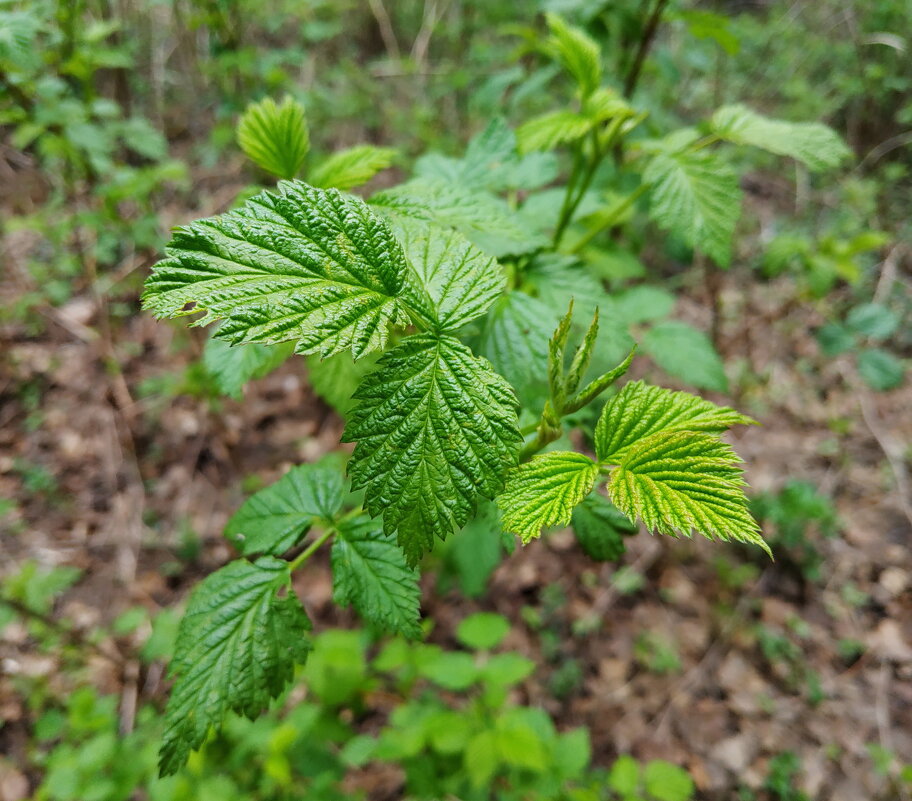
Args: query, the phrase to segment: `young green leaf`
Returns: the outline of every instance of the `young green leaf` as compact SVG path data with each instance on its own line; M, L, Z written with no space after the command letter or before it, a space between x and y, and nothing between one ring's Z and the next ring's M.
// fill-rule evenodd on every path
M409 284L406 293L409 306L429 329L441 332L455 330L485 313L488 308L504 291L506 278L496 260L473 245L460 232L413 220L403 219L394 223L394 229L418 280L417 285Z
M406 259L387 222L374 214L360 199L332 190L321 190L300 182L282 182L277 193L265 192L249 200L242 208L176 229L165 259L154 266L143 296L144 307L159 317L177 317L203 311L195 326L226 318L216 335L233 343L296 341L296 352L329 355L349 348L355 358L384 346L390 326L404 324L406 318L400 298L408 269Z
M601 52L598 44L582 30L567 24L558 14L550 13L545 17L552 35L545 42L545 51L563 66L577 82L581 95L585 97L592 93L601 84Z
M619 465L611 474L608 485L609 495L613 503L631 520L642 519L647 528L664 534L689 536L695 530L710 539L733 540L754 544L771 553L749 511L743 488L745 484L737 455L715 435L688 431L660 431L637 442L624 453Z
M365 183L381 171L391 166L393 158L397 155L396 149L367 145L359 145L335 153L324 160L319 166L308 172L308 178L314 186L325 188L334 188L345 191Z
M280 555L298 543L317 520L330 521L341 508L344 492L343 478L339 470L321 464L304 464L292 468L278 481L251 496L230 519L223 534L245 555L260 553Z
M501 615L493 613L482 612L471 615L460 622L456 632L457 639L466 647L473 650L489 650L499 645L509 632L510 626L509 621Z
M650 214L660 226L681 237L690 247L700 249L722 266L727 266L731 258L732 239L741 210L741 192L736 174L726 162L707 152L659 152L654 155L646 166L643 176L645 182L652 184Z
M394 537L384 533L379 523L365 517L339 524L332 548L331 559L333 578L333 601L342 606L351 604L363 619L387 631L398 633L410 638L418 638L422 634L419 623L421 594L418 582L418 573L406 565L402 550L396 544Z
M768 118L741 104L736 104L719 108L711 119L710 128L717 136L730 142L758 147L778 155L788 156L803 162L812 170L818 171L834 167L851 155L851 151L835 131L822 123L794 123Z
M186 762L190 752L202 744L211 728L220 726L230 711L253 717L280 693L292 676L295 663L304 663L310 648L308 634L311 627L303 607L289 585L290 577L287 563L271 557L263 557L254 563L238 560L210 575L194 590L180 626L170 672L176 679L165 713L165 729L160 754L161 775L174 774Z
M522 124L516 132L520 153L551 150L561 144L581 139L596 125L591 118L570 110L558 110L535 117Z
M382 357L377 370L367 377L354 397L360 402L352 412L342 441L357 442L349 467L355 489L365 488L366 509L374 516L382 513L385 532L398 531L398 540L411 566L433 545L434 537L445 538L454 528L463 526L472 514L479 494L492 498L500 489L506 469L515 463L522 439L517 426L517 403L510 385L454 337L420 334L408 338Z
M206 342L203 353L203 363L206 369L215 379L221 392L236 399L241 398L244 385L251 380L265 376L274 370L290 356L293 349L289 343L273 346L253 344L234 346L227 342L211 336Z
M602 495L597 492L593 492L573 509L571 520L573 529L582 548L589 557L598 561L613 561L619 559L626 550L623 536L637 533L637 526L629 520L612 504Z
M237 134L238 142L245 154L262 169L284 179L294 178L302 167L309 148L309 138L304 107L290 96L286 96L279 106L270 97L249 105L238 123Z
M633 381L624 385L619 392L606 403L596 427L594 438L597 456L602 463L618 463L632 445L658 432L672 433L682 431L720 433L737 424L751 424L756 421L730 408L718 406L695 395L648 385L641 381Z
M640 343L644 352L648 354L658 366L668 374L699 388L722 392L728 391L728 381L722 360L709 337L704 333L679 320L667 320L655 324L644 333Z
M566 451L553 451L533 457L530 461L520 465L509 472L504 490L496 499L502 514L502 523L505 530L519 535L525 543L540 535L542 528L568 524L574 507L588 495L594 484L599 469L597 464L584 455Z

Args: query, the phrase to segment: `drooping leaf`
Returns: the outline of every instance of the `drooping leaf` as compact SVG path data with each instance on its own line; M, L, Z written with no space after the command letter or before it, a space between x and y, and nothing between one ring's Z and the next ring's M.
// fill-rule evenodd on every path
M625 384L617 394L606 403L596 427L594 440L597 456L602 463L617 463L634 444L659 432L671 433L684 431L712 433L720 433L737 424L752 424L753 420L731 408L719 406L692 394L651 386L641 381L632 381Z
M643 174L644 182L651 184L650 214L658 225L681 237L690 247L700 249L721 266L727 266L731 258L732 240L741 209L741 193L736 174L727 163L711 153L703 152L658 152L649 161Z
M640 341L643 350L667 373L697 388L723 392L728 390L728 381L722 360L708 336L682 321L670 320L658 323L645 332Z
M291 355L293 348L286 343L278 345L266 345L252 344L233 346L226 341L211 337L205 343L203 354L203 363L206 369L215 379L222 393L237 399L241 398L243 387L248 381L265 376L277 368Z
M741 104L736 104L719 108L712 117L710 126L713 133L730 142L758 147L778 155L788 156L804 162L811 170L822 170L836 166L850 155L851 151L833 129L819 122L795 123L768 118Z
M315 186L325 188L334 188L345 191L365 183L381 171L390 167L397 153L396 149L367 145L358 145L335 153L328 157L317 167L308 173L309 180Z
M340 509L344 495L344 484L340 470L324 464L303 464L292 468L279 480L251 496L230 519L223 534L245 555L260 553L280 555L298 543L314 523L320 520L330 521Z
M597 464L584 455L567 451L553 451L538 455L510 471L503 491L496 499L501 510L504 529L520 536L525 543L540 535L542 528L568 524L574 507L588 495L594 484L599 468Z
M261 712L292 678L295 663L304 663L310 648L309 633L311 627L305 611L290 586L288 563L270 557L263 557L254 563L238 560L208 576L194 591L180 625L170 672L176 679L165 711L165 727L160 754L161 775L173 774L186 762L190 752L202 744L211 728L219 728L230 711L252 717Z
M263 170L284 179L294 178L302 167L309 148L309 138L304 107L290 96L286 96L280 105L270 98L248 105L238 124L237 133L238 143L246 155Z
M479 353L490 360L496 370L512 384L524 406L539 406L547 395L547 388L540 379L547 371L547 346L559 314L534 298L522 292L512 291L497 300L484 319L477 349Z
M485 254L457 231L413 220L401 220L394 224L394 229L418 280L417 285L410 285L406 291L410 308L416 311L427 327L437 331L453 331L485 313L488 308L504 291L506 280L504 273L494 258Z
M613 561L619 559L626 550L624 536L636 533L638 527L629 520L612 504L602 495L597 492L593 492L573 509L571 522L578 541L586 554L591 558L598 561Z
M296 341L296 352L328 355L348 349L357 357L384 346L390 326L406 321L400 299L409 265L387 222L373 213L360 199L332 190L317 189L300 182L280 183L279 193L263 192L239 209L176 229L165 259L154 266L143 296L144 307L159 317L175 317L204 312L193 324L206 324L225 317L216 335L233 343Z
M745 484L737 456L728 445L712 434L687 431L660 431L634 443L621 457L619 466L612 471L608 485L609 495L613 503L631 520L641 519L647 528L662 534L691 536L693 529L710 539L733 540L758 545L769 553L769 547L763 540L756 522L750 514L743 488Z
M545 42L545 50L569 72L578 84L582 96L588 96L601 84L601 54L599 46L589 35L579 28L570 25L557 14L548 13L546 19L551 35Z
M366 508L374 516L382 514L385 532L398 532L398 541L412 566L433 544L434 537L445 538L452 530L465 524L474 510L478 494L491 498L501 489L504 473L516 460L521 438L517 426L517 403L510 385L454 337L420 334L408 338L381 358L378 368L366 378L354 397L360 402L351 413L343 440L357 443L349 468L355 490L364 487Z
M396 545L394 536L384 533L379 522L361 517L338 526L331 553L334 602L343 606L351 604L363 619L387 631L413 638L418 638L422 632L419 623L421 594L418 583L419 573L406 565L402 550Z
M522 218L510 209L504 201L490 193L468 189L458 184L433 179L419 178L376 194L371 199L372 204L388 213L436 223L457 229L484 251L496 257L527 253L545 245L546 240L527 226Z

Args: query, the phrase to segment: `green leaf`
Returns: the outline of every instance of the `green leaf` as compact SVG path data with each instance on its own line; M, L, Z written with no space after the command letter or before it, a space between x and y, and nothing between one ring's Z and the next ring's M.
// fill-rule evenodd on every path
M594 126L593 119L573 111L559 110L534 117L520 126L516 133L520 153L552 150L558 145L582 139Z
M629 797L636 797L639 787L639 765L635 759L628 755L622 755L614 763L609 774L608 783L612 790L621 796L625 801Z
M471 598L476 598L484 594L491 575L500 563L504 551L501 541L501 528L498 509L494 503L483 498L479 503L477 514L458 534L449 541L449 547L443 552L446 574L453 573L463 594Z
M647 528L663 534L691 536L691 531L695 530L709 539L734 540L757 545L771 553L749 511L743 488L745 484L737 455L714 434L660 431L641 440L628 449L610 476L608 488L611 501L631 520L642 519Z
M497 646L509 632L510 624L502 615L482 612L471 615L460 622L456 632L457 639L468 648L474 650L489 650Z
M279 106L270 98L248 105L238 124L237 133L238 143L245 154L262 169L284 179L290 179L297 175L304 163L309 147L309 138L304 107L290 96L286 96Z
M550 183L557 176L557 165L555 155L538 153L519 157L517 147L517 138L502 117L493 117L485 129L470 141L463 158L457 159L431 153L419 158L415 165L415 172L418 177L441 180L460 184L469 189L496 192L511 189L534 189Z
M617 463L634 444L658 432L672 433L682 431L720 433L737 424L751 424L755 421L731 408L719 406L692 394L651 386L641 381L633 381L625 384L619 392L606 403L596 427L594 440L597 456L602 463Z
M669 292L656 286L644 285L638 285L622 292L611 294L610 311L622 320L628 326L661 319L671 315L675 305L675 297Z
M836 132L827 126L818 122L804 123L792 123L768 118L741 104L736 104L717 109L709 124L713 133L733 143L756 146L775 154L792 157L803 162L812 170L822 170L834 167L851 155L850 150Z
M298 543L313 524L320 520L330 521L341 508L344 492L343 478L339 470L321 464L304 464L292 468L278 481L251 496L230 519L223 534L245 555L260 553L280 555Z
M728 381L722 360L708 337L702 332L683 322L671 320L659 323L647 330L640 343L644 351L667 373L695 387L721 392L728 391Z
M160 754L161 775L174 774L186 761L190 752L201 745L212 727L219 728L230 711L252 717L261 712L292 678L294 665L305 661L310 647L310 623L303 608L291 588L288 564L271 557L263 557L254 563L238 560L208 576L194 591L180 625L175 652L170 671L176 679L165 711L165 727Z
M372 204L388 213L439 224L457 229L484 251L496 257L527 253L545 245L548 241L530 229L521 217L511 210L504 201L489 193L469 189L458 184L434 179L418 178L377 194L370 199Z
M361 517L338 526L331 553L334 602L343 606L351 604L363 619L385 630L414 638L420 637L421 629L419 624L421 596L417 571L406 566L403 554L392 536L385 533L377 522Z
M846 318L846 322L850 328L860 334L875 340L884 340L891 336L897 329L900 321L898 316L888 308L879 303L866 303L855 307L849 312Z
M438 331L454 331L485 313L489 306L503 293L506 283L505 275L494 258L485 254L457 231L413 220L401 220L393 226L413 269L417 284L409 286L407 293L409 305L430 329Z
M207 371L214 377L219 388L222 393L237 399L241 398L244 385L249 381L267 375L283 363L291 354L292 348L285 344L274 346L252 344L233 346L226 341L211 337L206 342L203 353L203 363Z
M860 351L857 358L857 365L859 374L864 382L873 389L880 391L886 391L894 389L903 383L905 369L903 361L891 353L880 348L869 348Z
M693 781L687 772L674 764L661 760L654 760L646 764L643 773L645 788L648 794L657 801L688 801L693 797L694 789Z
M540 535L542 528L567 525L570 521L572 509L590 493L598 473L598 465L585 455L566 451L554 451L538 455L510 471L503 491L496 500L501 511L504 529L520 536L524 543Z
M465 690L478 680L479 671L471 654L458 651L445 651L435 646L426 646L418 665L418 672L423 677L443 688L455 691Z
M546 374L548 345L558 315L540 301L522 292L511 291L495 302L484 321L477 347L478 352L490 360L496 370L512 384L524 406L539 406L546 396L547 388L540 378Z
M349 467L355 489L366 488L365 505L372 516L383 514L385 532L398 531L398 541L412 566L433 544L434 536L442 538L468 521L474 511L479 494L492 498L501 488L505 470L515 463L522 439L517 426L517 403L510 385L454 337L420 334L408 338L381 358L378 369L367 377L354 397L360 402L351 415L342 441L357 442Z
M496 747L503 762L514 767L540 773L548 769L548 756L539 733L529 724L515 716L511 716L507 713L497 717L495 728Z
M216 335L235 344L242 342L272 343L295 340L297 353L320 352L324 357L349 348L355 358L385 346L389 327L407 321L400 299L408 271L406 259L387 222L374 214L360 199L332 190L320 190L300 182L283 182L278 193L263 192L236 210L176 229L165 259L157 264L146 282L143 306L158 317L178 317L203 311L195 326L226 318Z
M815 336L824 355L832 357L851 350L856 344L855 334L847 327L839 323L829 323L824 325L815 332Z
M481 668L483 680L489 687L503 688L512 686L521 682L533 673L536 667L535 662L514 652L509 652L491 655L484 663Z
M500 763L495 734L492 730L485 730L475 735L468 744L464 753L464 764L466 773L473 788L479 789L488 785L496 773Z
M681 237L690 247L701 250L723 267L729 264L731 257L732 241L741 210L741 192L736 174L727 163L707 152L659 152L654 155L644 170L643 180L651 185L650 215L660 226Z
M309 172L308 176L311 183L315 186L325 188L333 187L343 191L364 184L381 171L391 166L393 159L397 154L396 149L366 145L359 145L335 153L324 160L320 165Z
M353 396L364 377L375 368L378 354L370 354L354 362L350 353L344 352L324 359L314 355L306 356L308 380L312 389L341 415L346 417L355 404Z
M624 536L637 533L637 526L629 521L620 511L603 496L597 492L593 492L573 509L571 522L578 541L586 554L591 558L598 561L616 561L626 552Z
M601 84L601 52L598 44L581 29L567 24L561 17L553 13L547 13L546 19L551 35L545 42L545 49L548 54L562 65L578 84L581 96L585 97L592 93Z

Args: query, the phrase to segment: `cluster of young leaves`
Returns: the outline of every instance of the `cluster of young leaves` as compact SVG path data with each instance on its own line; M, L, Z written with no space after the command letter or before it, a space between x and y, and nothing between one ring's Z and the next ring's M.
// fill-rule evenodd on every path
M673 536L695 530L709 538L747 542L768 550L748 509L739 458L718 436L734 424L751 424L753 420L727 407L721 407L688 393L676 392L634 381L626 383L604 406L593 434L596 459L571 451L557 450L535 455L509 472L504 490L497 499L505 529L520 536L524 543L540 535L542 528L568 525L576 512L575 525L583 530L582 540L591 542L591 530L586 530L593 507L576 509L589 498L600 476L606 476L609 499L631 521L641 519L648 529ZM597 315L567 367L567 345L572 317L572 307L549 342L549 379L551 395L545 406L534 447L560 437L559 416L580 407L591 394L598 394L602 382L612 382L627 369L631 357L607 375L579 391L579 379L589 361L597 334Z

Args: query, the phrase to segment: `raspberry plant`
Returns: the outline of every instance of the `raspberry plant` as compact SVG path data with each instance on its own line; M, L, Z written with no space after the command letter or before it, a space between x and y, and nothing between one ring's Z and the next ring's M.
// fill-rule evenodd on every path
M826 126L773 121L738 105L719 110L705 126L651 139L638 134L647 116L603 83L600 48L584 33L551 16L548 36L528 35L529 46L562 66L576 88L570 106L527 121L515 133L495 119L459 160L429 153L418 162L418 177L364 199L345 193L391 163L392 152L366 145L336 154L306 173L310 183L294 179L305 166L309 145L304 108L290 100L252 105L239 126L240 145L260 167L286 179L224 214L180 227L145 285L144 306L158 317L195 316L192 325L220 323L207 349L207 364L230 393L294 353L305 355L316 382L323 364L335 364L327 385L357 384L346 403L343 441L355 444L346 472L329 462L299 466L243 504L225 531L242 556L203 581L193 593L180 629L161 757L161 772L174 773L230 711L253 716L281 691L310 649L310 622L292 587L292 574L320 547L330 542L335 602L353 607L371 625L413 638L420 636L418 566L423 555L481 514L499 522L507 542L529 543L545 528L573 524L586 551L596 558L615 558L623 548L618 538L639 520L653 532L740 541L768 549L747 506L740 460L719 435L750 418L690 394L629 381L605 403L591 431L591 405L624 376L635 353L612 366L601 351L599 306L612 303L586 265L585 248L606 230L623 223L646 196L651 219L723 266L728 263L741 200L737 174L712 147L722 139L801 159L813 170L833 165L844 156L845 147ZM617 186L637 185L584 214L599 169L609 157L616 160ZM566 434L576 428L590 435L595 457L572 449ZM573 163L566 182L556 188L558 147L569 147ZM581 327L574 320L574 298L592 320Z

